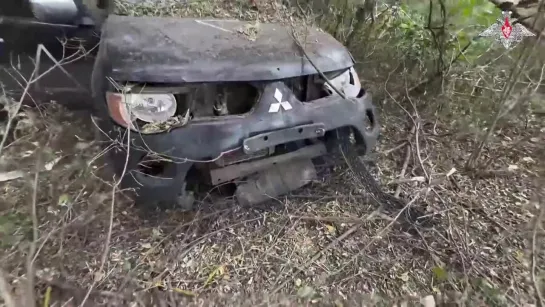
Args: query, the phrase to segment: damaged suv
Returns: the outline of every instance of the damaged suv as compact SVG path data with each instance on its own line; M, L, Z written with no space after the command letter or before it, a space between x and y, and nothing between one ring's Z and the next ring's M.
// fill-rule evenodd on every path
M214 187L233 182L236 186L235 196L241 204L256 204L299 188L318 177L313 161L331 151L340 133L352 135L355 145L363 148L363 155L373 148L379 133L379 127L370 94L362 88L351 55L343 45L321 30L309 27L299 29L279 24L254 24L233 20L153 17L135 17L111 15L101 24L100 39L91 79L92 104L94 119L102 138L110 143L107 156L123 188L134 189L137 204L177 203L184 206L192 203L195 186L203 182ZM304 31L300 41L295 37L294 31ZM252 35L247 34L251 26Z

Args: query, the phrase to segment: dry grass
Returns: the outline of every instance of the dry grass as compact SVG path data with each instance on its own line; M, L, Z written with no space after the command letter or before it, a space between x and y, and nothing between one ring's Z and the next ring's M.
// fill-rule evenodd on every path
M545 126L541 118L530 116L527 124L513 122L495 134L482 156L494 158L485 172L473 173L461 171L475 141L474 134L457 130L449 123L426 111L413 115L420 128L412 131L413 123L399 107L402 102L386 99L377 103L381 108L383 133L375 161L369 165L386 189L407 200L420 191L424 195L417 203L427 203L428 214L433 215L437 222L434 228L411 233L404 232L386 217L370 217L376 208L365 191L355 184L345 166L340 163L332 173L326 173L322 181L258 207L241 207L232 200L202 201L194 211L144 211L135 207L121 192L116 194L115 211L108 256L101 272L101 258L108 231L112 184L92 131L92 124L86 113L73 113L55 104L46 104L40 109L25 109L20 112L25 120L19 122L18 140L5 148L1 161L1 171L24 170L28 176L0 184L0 243L3 274L15 300L25 295L26 260L33 235L32 195L37 187L37 232L35 264L36 299L41 305L78 306L92 283L96 283L87 305L166 306L182 300L195 306L256 305L298 306L310 300L333 306L355 306L365 302L370 306L389 306L403 302L417 306L425 296L433 295L436 303L447 302L470 306L507 306L535 304L536 284L541 283L543 266L543 235L538 204L542 201L537 179L543 176L544 138ZM172 6L164 8L183 16L193 12L203 16L232 17L251 20L264 16L291 16L292 10L278 4L261 4L267 14L233 4L226 8L213 1L193 3L189 12L185 6ZM52 169L39 173L37 185L33 183L37 158L45 162L56 161ZM413 97L413 105L420 106L434 100ZM398 184L401 171L405 179L428 177L427 183L417 179Z
M49 155L72 157L61 159L51 171L40 174L38 196L39 238L37 260L38 294L43 295L47 286L52 286L54 300L69 299L82 293L95 278L98 282L96 295L131 300L157 289L164 295L170 291L201 296L220 293L269 293L285 281L289 281L284 290L303 295L307 286L318 294L339 296L376 292L391 298L416 296L453 291L469 295L470 299L497 300L508 304L531 300L532 287L529 277L528 223L532 215L529 206L533 186L532 163L521 161L521 156L539 159L534 153L538 145L527 141L521 147L523 155L504 155L500 165L518 165L519 169L501 177L473 180L456 172L449 181L436 186L427 199L440 222L433 230L423 230L415 237L396 229L382 232L389 221L378 219L364 222L358 231L343 239L335 248L323 251L330 242L374 211L374 207L341 167L331 176L293 195L257 208L243 208L232 202L201 204L196 212L141 212L120 195L117 204L109 256L103 273L98 270L107 227L111 187L100 179L101 162L95 158L99 151L97 144L76 119L82 115L73 116L53 105L43 111L51 126L57 125L59 132L54 135L45 129L24 134L29 140L49 139ZM28 247L31 229L29 205L32 189L32 175L27 178L3 184L2 205L3 255L2 263L14 285L22 284L24 270L20 262ZM448 172L471 142L432 135L432 131L422 130L431 146L421 149L428 165L433 165L434 172ZM406 139L391 122L400 122L395 118L386 118L384 138L379 149L377 168L380 179L386 185L397 177L403 160L403 149L385 155L380 154ZM34 145L22 141L7 148L6 157L25 143L31 151ZM401 196L409 196L420 186L403 185ZM509 142L497 145L494 152L507 152L511 147ZM419 175L419 170L408 168L406 176ZM27 165L31 169L33 158L27 156ZM313 262L309 262L318 252L323 255ZM75 142L74 131L83 140ZM9 165L26 165L20 160Z

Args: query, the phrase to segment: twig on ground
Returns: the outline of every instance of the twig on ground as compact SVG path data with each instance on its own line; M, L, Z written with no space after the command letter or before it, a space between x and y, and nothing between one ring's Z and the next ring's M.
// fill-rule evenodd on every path
M405 159L403 164L402 169L400 173L398 178L401 180L405 177L405 174L410 160L411 154L411 146L409 142L406 147L406 152ZM401 192L401 184L399 184L396 189L394 195L397 199L398 198Z
M425 176L428 183L429 185L431 182L431 178L425 168L424 165L421 154L420 145L419 135L420 127L420 120L418 117L417 121L417 125L415 131L415 138L416 156L417 158L421 168Z
M334 223L361 223L362 219L361 218L353 217L345 217L323 216L306 216L290 215L289 218L294 218L302 220L313 221L329 222Z
M361 222L351 227L340 236L331 242L325 247L314 255L310 260L306 262L306 265L302 268L305 270L323 255L324 252L330 249L335 246L350 235L359 229L363 224ZM275 288L272 292L272 295L280 291L284 286L290 282L290 278L288 278ZM370 215L361 221L371 220L375 217L378 211L373 211ZM277 278L280 279L281 275Z
M124 281L119 289L123 289L128 282L130 274L137 268L159 247L168 239L175 234L179 233L182 228L189 226L193 224L198 221L201 221L205 219L219 214L228 212L233 209L224 209L207 214L198 218L194 217L191 221L179 225L173 230L165 236L154 245L141 257L133 268L129 271L124 280ZM191 241L183 246L185 253L189 252L193 246L210 236L221 232L225 230L225 228L222 228L195 239Z
M29 252L27 256L27 295L25 299L27 300L27 306L35 306L34 274L34 261L33 261L36 251L37 242L39 234L38 230L37 205L38 182L41 165L41 158L42 154L39 150L37 153L36 165L36 169L33 184L33 191L31 205L32 233L32 240L29 247Z
M380 153L385 156L390 154L406 146L404 145L407 145L407 142L405 141L400 144L390 149L386 150Z
M421 155L419 135L422 121L417 108L411 98L408 90L406 86L406 92L407 98L411 105L413 109L414 113L413 122L415 124L414 129L416 153L416 157L425 176L428 183L429 185L431 182L431 178L425 168L423 162Z
M299 224L299 223L302 219L295 217L297 219L287 231L284 231L285 227L289 224L292 219L293 215L289 215L286 207L286 214L288 218L282 227L280 227L278 231L274 234L274 238L271 241L270 246L261 254L268 255L272 255L271 251L275 248L278 241L282 234L288 233L294 230ZM283 267L279 275L283 275L285 267ZM296 208L296 212L300 212L300 208ZM262 268L258 268L257 272L261 272ZM287 262L287 264L292 264L289 262ZM291 254L289 258L290 260L291 258Z
M401 183L420 182L426 182L426 178L422 176L415 176L415 177L399 179L395 180L392 181L391 184L395 184L400 185ZM398 197L398 195L395 196ZM399 189L399 186L398 187Z
M537 262L537 255L539 252L537 245L537 234L542 223L543 218L545 215L545 206L542 204L540 204L539 213L536 217L535 220L532 234L531 259L531 278L533 286L535 292L536 302L538 307L545 307L545 302L539 281L536 276Z
M76 287L62 281L50 278L44 278L46 277L36 275L36 276L40 281L44 283L60 289L62 290L66 290L71 292L75 292L78 294L83 294L83 289ZM94 290L91 294L93 294L110 297L119 298L128 298L122 293L117 293L109 291L98 291Z
M4 172L0 173L0 182L5 182L25 177L27 175L25 171L19 170L16 170L12 171ZM57 158L41 167L40 172L46 171L50 171L60 159L61 158Z
M401 209L388 225L387 225L374 236L372 240L367 244L355 255L346 263L338 270L330 275L336 275L344 270L344 268L353 262L368 248L379 238L383 236L393 225L406 210L418 199L422 191L420 190L413 199L408 202L405 207Z

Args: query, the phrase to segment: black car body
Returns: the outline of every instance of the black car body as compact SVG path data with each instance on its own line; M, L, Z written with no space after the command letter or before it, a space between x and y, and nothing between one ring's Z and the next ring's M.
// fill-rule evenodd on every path
M113 9L113 0L2 0L0 4L0 81L4 87L15 99L23 93L23 86L34 70L38 45L43 45L58 62L65 59L63 67L70 75L70 77L57 67L31 85L28 98L36 96L40 100L52 100L70 101L70 106L87 107L90 103L90 84L95 55L98 50L97 45L100 39L100 28L104 21ZM45 54L41 54L38 73L47 71L56 64Z
M313 160L329 152L339 133L351 133L365 154L374 147L379 131L377 117L370 96L360 85L352 57L345 47L328 34L316 28L306 27L298 29L279 24L261 24L229 20L155 17L135 17L111 15L101 23L99 44L90 81L93 114L102 139L109 141L108 156L118 176L123 176L122 186L136 190L137 202L145 204L171 203L176 200L185 204L192 200L191 192L197 182L203 181L213 186L237 182L236 196L242 203L257 203L293 190L316 178ZM297 39L297 31L305 32Z

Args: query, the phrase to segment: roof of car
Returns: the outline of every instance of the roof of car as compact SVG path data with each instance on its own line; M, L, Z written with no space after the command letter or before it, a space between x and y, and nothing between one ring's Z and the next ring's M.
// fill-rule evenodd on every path
M345 47L330 35L319 29L308 26L296 29L279 24L260 24L234 20L179 18L153 17L135 17L111 15L106 21L102 29L101 49L105 49L103 59L109 62L110 76L118 81L175 83L182 82L250 81L282 79L297 76L318 73L296 43L292 33L297 33L298 41L304 46L305 52L321 72L340 70L353 66L353 59Z

